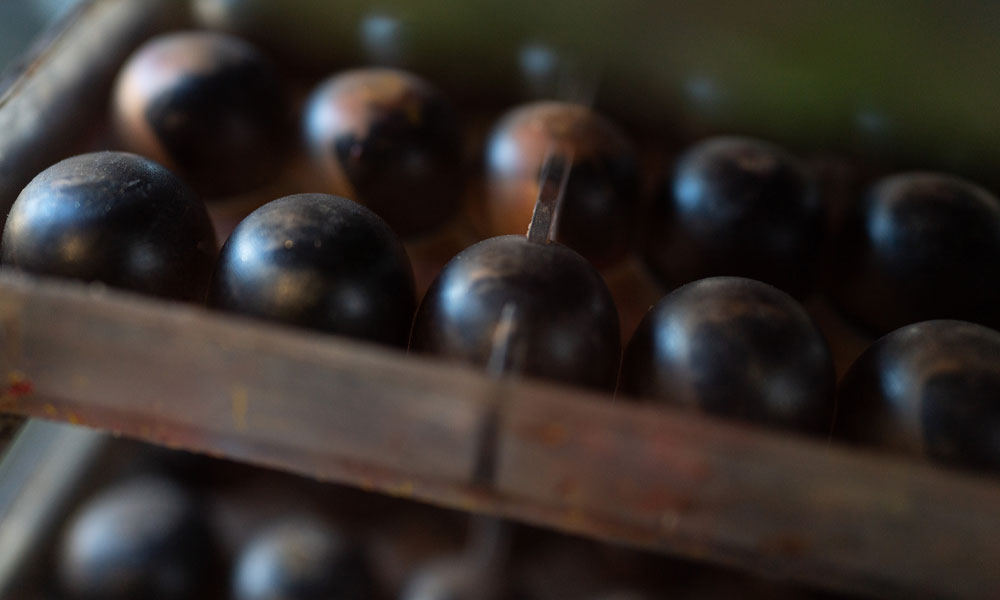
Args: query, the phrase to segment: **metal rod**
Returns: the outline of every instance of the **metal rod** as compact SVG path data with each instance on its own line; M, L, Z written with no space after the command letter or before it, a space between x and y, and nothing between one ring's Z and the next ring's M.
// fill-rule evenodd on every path
M560 150L550 149L542 164L539 185L539 191L532 217L527 234L528 240L537 243L548 243L555 236L558 217L572 165L572 153L566 150Z

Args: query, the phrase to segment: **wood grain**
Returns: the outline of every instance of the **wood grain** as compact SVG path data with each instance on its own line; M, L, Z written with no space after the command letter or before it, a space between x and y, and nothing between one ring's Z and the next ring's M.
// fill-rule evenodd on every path
M504 516L575 533L748 568L771 576L844 589L910 597L980 598L1000 588L1000 487L997 482L805 439L789 437L678 412L629 405L583 391L531 382L497 381L467 369L333 337L306 333L80 284L48 281L7 272L0 274L0 367L8 385L2 399L5 411L103 428L136 438L270 466L309 476L456 508ZM495 479L488 489L473 478L481 425L496 401L500 402Z

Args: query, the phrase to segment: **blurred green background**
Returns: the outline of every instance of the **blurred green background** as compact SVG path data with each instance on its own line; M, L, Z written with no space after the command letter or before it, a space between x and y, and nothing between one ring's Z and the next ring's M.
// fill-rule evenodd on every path
M500 106L542 96L592 103L633 130L670 143L683 143L717 132L766 137L806 153L833 151L889 167L954 170L1000 190L1000 3L993 0L701 0L526 0L175 0L193 6L202 24L229 29L257 41L289 65L319 75L359 64L383 64L407 67L427 77L464 102L482 100ZM46 28L65 16L81 0L0 0L0 66L11 68Z
M300 64L329 70L363 62L408 66L451 91L508 101L543 96L592 102L635 130L690 139L716 132L760 135L807 152L833 150L902 167L950 169L1000 182L1000 4L994 0L728 0L528 0L336 0L192 0L203 21L242 33Z

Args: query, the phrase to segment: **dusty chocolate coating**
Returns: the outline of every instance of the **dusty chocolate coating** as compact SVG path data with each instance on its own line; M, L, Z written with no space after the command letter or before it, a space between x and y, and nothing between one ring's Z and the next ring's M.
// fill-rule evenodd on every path
M211 597L217 590L218 571L221 566L204 508L197 500L168 480L147 477L120 484L103 491L80 508L70 520L58 547L56 567L60 586L69 600L185 600Z
M248 190L265 183L274 177L288 154L294 128L283 83L275 68L256 48L238 38L218 32L197 31L166 34L152 39L137 50L124 66L116 82L114 93L115 121L121 141L128 149L168 164L204 194L221 195Z
M981 187L951 176L927 173L912 173L889 177L876 183L854 208L838 239L832 290L833 297L845 313L876 333L884 333L910 323L933 319L959 319L997 326L1000 322L1000 201Z
M791 296L772 286L754 280L732 277L715 277L692 282L667 295L646 315L626 349L621 374L621 390L628 395L654 402L693 407L711 413L787 429L823 434L828 433L833 422L835 374L831 353L823 336L804 309Z
M605 282L586 259L563 245L532 243L523 236L512 235L487 239L462 251L447 264L429 289L418 310L411 340L411 349L443 356L482 366L487 365L496 343L496 332L506 305L512 310L514 333L510 342L508 369L519 373L608 390L615 386L620 356L620 335L617 309Z
M323 331L398 346L406 346L416 302L412 269L405 249L387 224L366 208L348 199L324 194L298 194L274 200L253 212L239 224L223 247L211 284L208 305L225 310Z
M427 82L407 72L383 68L371 68L341 73L322 82L311 95L304 112L303 132L314 159L340 193L362 202L387 221L398 234L408 236L423 233L438 227L456 215L462 192L459 128L455 110L442 93Z
M710 276L741 276L764 281L796 296L802 296L811 288L816 276L816 265L825 236L826 210L800 162L781 148L766 142L748 138L716 137L701 142L683 154L652 202L648 219L644 219L643 248L646 261L657 275L672 287Z
M2 244L3 261L5 265L34 273L101 282L113 286L167 298L203 301L217 251L214 230L204 204L177 177L155 162L133 154L114 152L101 152L75 156L53 165L35 177L23 190L13 205L5 226Z
M960 321L934 320L905 326L876 341L853 364L841 382L838 392L838 414L835 432L841 438L877 445L910 454L924 455L943 462L1000 472L1000 332L980 325Z
M370 568L362 550L357 544L322 521L306 517L294 517L271 525L254 537L241 551L236 560L232 584L233 600L367 600L373 597L373 582Z
M572 164L553 239L575 250L599 266L610 264L624 257L633 246L636 213L638 205L638 170L636 156L626 137L616 126L587 107L569 103L545 101L528 104L510 111L496 125L487 142L485 161L486 194L485 213L490 235L523 234L527 231L538 195L542 164L551 150L572 155Z

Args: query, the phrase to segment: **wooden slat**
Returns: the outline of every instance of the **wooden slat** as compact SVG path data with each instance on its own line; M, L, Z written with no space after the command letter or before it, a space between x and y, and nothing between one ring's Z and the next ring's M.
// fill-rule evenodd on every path
M497 382L471 370L328 336L315 335L96 288L4 273L0 275L0 367L8 385L1 401L6 411L104 428L144 440L210 453L451 507L496 514L580 534L741 566L776 576L838 588L910 597L984 597L1000 588L1000 484L932 467L675 412L630 405L578 390L528 382ZM496 400L501 401L495 479L486 487L473 479L483 421Z

